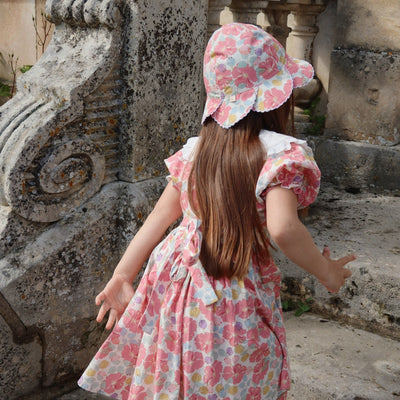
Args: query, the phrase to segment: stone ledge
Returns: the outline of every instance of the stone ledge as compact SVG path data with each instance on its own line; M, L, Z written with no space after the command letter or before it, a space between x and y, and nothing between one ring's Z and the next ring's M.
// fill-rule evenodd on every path
M312 138L308 137L309 141L313 146L315 150L315 157L322 171L323 179L343 188L351 188L374 191L378 190L382 191L387 190L400 192L400 171L398 167L400 164L400 146L396 146L388 147L348 141L339 141L320 138Z
M321 250L327 244L331 249L333 259L354 252L358 259L348 264L353 274L338 294L329 294L317 280L289 261L280 253L275 254L275 260L282 271L284 283L288 286L284 297L289 293L296 298L311 298L314 310L336 319L394 338L400 339L400 311L398 306L400 289L400 246L398 238L398 228L400 224L400 197L367 193L352 194L339 190L325 183L317 200L310 208L304 222Z

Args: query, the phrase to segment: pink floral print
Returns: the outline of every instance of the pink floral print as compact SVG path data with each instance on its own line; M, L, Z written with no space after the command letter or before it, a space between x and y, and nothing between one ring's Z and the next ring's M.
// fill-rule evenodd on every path
M294 88L304 86L313 78L313 67L308 62L295 59L286 54L285 50L276 39L260 28L254 25L239 23L225 24L213 34L207 46L204 57L204 81L207 97L202 123L207 117L212 116L216 122L225 128L229 128L246 116L251 110L266 112L277 108L287 101Z
M269 400L284 399L290 384L286 342L280 298L280 273L272 259L268 263L260 265L254 256L244 280L208 277L198 258L201 244L201 224L189 206L187 184L191 163L181 150L166 161L173 184L181 193L181 205L184 213L182 222L154 250L135 294L118 324L99 350L79 381L79 385L86 390L98 392L119 400L182 400L231 400L256 399ZM282 151L269 155L259 176L255 195L261 218L265 222L265 197L272 186L277 185L293 189L298 197L299 207L304 207L313 201L318 191L320 173L309 148L294 139L287 139ZM266 137L270 140L283 136L269 132ZM276 146L271 143L265 143L266 149Z

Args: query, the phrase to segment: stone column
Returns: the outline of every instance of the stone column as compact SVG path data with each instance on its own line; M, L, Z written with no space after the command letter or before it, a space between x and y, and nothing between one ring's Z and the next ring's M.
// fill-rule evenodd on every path
M126 32L126 41L123 51L124 57L122 72L124 87L124 112L121 121L121 145L120 149L121 159L119 177L125 181L133 182L156 177L165 173L164 159L180 148L189 136L196 135L200 127L203 99L202 61L207 37L207 18L208 0L199 0L194 2L189 0L152 1L136 1L130 0L129 21Z
M264 11L270 1L257 1L251 0L247 1L239 0L232 0L232 3L230 7L234 17L234 21L237 22L257 24L257 17L260 12Z

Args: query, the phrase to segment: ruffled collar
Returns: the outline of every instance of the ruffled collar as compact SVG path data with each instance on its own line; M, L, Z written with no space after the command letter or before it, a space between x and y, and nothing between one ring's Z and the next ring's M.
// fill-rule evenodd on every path
M307 144L305 140L298 139L291 136L278 133L271 131L261 130L259 136L260 140L264 147L267 153L267 157L271 157L288 150L290 150L292 143L296 143L306 148ZM188 161L193 161L196 147L199 137L197 136L188 139L187 143L183 146L182 151L183 158Z
M291 149L291 144L295 143L302 146L307 146L307 142L304 140L298 139L291 136L278 133L272 131L262 130L259 135L260 140L264 147L267 153L267 157L271 157L283 152Z

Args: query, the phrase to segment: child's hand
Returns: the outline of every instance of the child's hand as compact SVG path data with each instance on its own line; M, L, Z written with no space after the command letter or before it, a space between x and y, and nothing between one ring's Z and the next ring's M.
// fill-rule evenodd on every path
M349 255L341 258L337 260L330 259L330 249L326 246L321 254L327 259L329 269L328 273L325 279L320 279L321 284L325 286L329 292L337 293L344 284L346 279L350 277L352 273L349 269L343 268L346 264L356 259L356 255Z
M121 275L116 274L112 277L103 290L98 295L95 300L97 306L101 305L97 318L96 317L97 322L101 322L108 311L109 313L106 329L111 329L118 321L134 294L134 291L131 283Z

